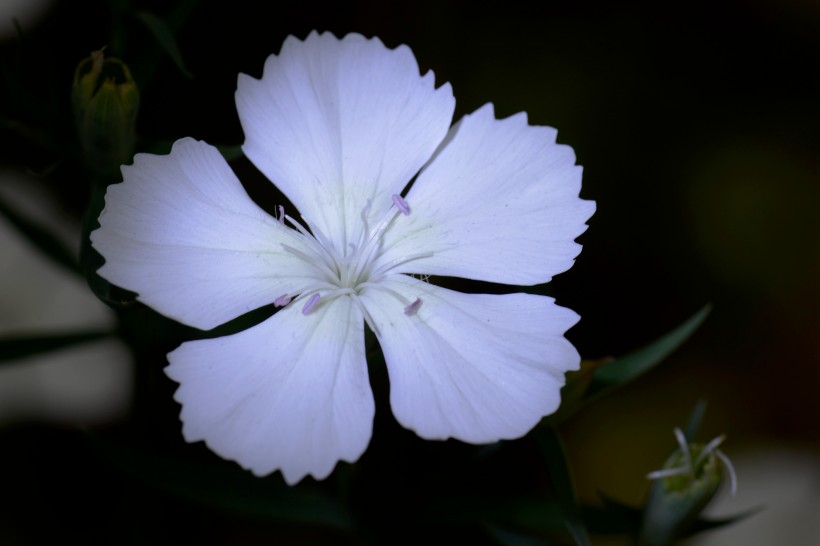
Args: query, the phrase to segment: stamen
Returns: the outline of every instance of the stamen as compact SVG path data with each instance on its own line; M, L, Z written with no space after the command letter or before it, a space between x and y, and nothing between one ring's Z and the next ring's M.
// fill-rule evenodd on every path
M275 307L283 307L289 304L292 300L291 296L287 294L283 294L275 299L273 303L274 303Z
M314 309L321 297L319 293L314 293L308 300L304 306L302 310L302 314L306 316Z
M393 204L400 210L402 214L406 215L410 215L410 209L407 203L401 196L397 194L392 194L392 200Z
M391 209L385 216L381 222L368 236L367 242L359 245L359 251L355 265L349 278L352 279L359 279L362 275L366 267L370 266L373 255L378 249L380 245L382 235L392 223L399 214Z
M414 316L422 304L422 300L420 298L416 298L416 300L409 305L404 308L404 314L407 316Z

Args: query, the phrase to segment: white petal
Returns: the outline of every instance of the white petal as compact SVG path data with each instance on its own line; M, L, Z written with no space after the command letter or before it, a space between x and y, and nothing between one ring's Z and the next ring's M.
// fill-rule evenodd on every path
M392 409L399 423L427 439L445 439L451 437L473 443L482 443L519 437L527 433L539 420L558 409L565 371L579 368L580 358L574 347L563 337L563 333L578 321L578 315L554 304L553 298L524 294L496 295L464 294L437 287L403 275L395 275L379 283L381 288L369 288L362 298L375 325L389 371ZM416 312L408 317L404 312L405 305L418 299L422 301Z
M421 173L406 198L412 214L398 219L385 236L382 263L388 264L404 257L427 253L432 255L408 262L396 271L461 277L509 284L528 285L548 282L552 276L570 268L581 248L574 240L586 229L585 223L595 210L594 202L581 200L579 196L582 169L576 165L572 148L555 144L556 131L552 128L528 126L525 113L502 120L495 120L492 105L487 105L456 124L430 165Z
M107 260L99 272L108 281L138 293L138 299L162 313L188 325L209 329L249 311L270 303L280 295L299 291L314 270L282 248L283 242L295 248L305 248L301 236L264 212L246 194L239 181L216 148L192 139L182 139L174 144L169 156L137 154L133 165L122 167L124 182L108 187L105 208L100 217L101 227L90 235L94 246Z
M243 74L239 78L236 96L237 108L246 137L244 152L265 175L281 189L304 215L342 250L357 240L363 210L371 203L369 220L378 219L391 206L391 194L398 194L429 158L447 133L455 106L451 88L447 83L436 91L432 71L421 77L413 53L404 45L390 51L377 38L369 39L352 33L339 40L330 33L318 34L313 32L303 42L289 36L280 53L267 59L261 81Z
M302 314L300 305L285 308L263 323L232 336L186 343L168 355L167 375L181 384L174 398L182 404L183 435L190 442L204 440L210 449L225 458L235 461L260 477L280 469L286 481L293 485L309 473L317 479L325 478L339 460L356 461L364 451L371 436L374 405L364 354L363 319L358 307L351 305L349 297L319 304L308 316Z

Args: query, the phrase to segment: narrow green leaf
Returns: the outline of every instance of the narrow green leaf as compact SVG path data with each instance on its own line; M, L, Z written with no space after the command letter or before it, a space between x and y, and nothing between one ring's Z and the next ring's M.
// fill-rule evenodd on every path
M0 215L4 216L16 229L24 237L36 248L55 263L75 273L80 272L78 261L74 255L57 239L45 229L29 219L18 213L0 198Z
M189 78L194 77L186 68L180 51L178 47L173 33L166 23L155 15L146 11L141 11L136 13L136 17L146 26L153 35L159 44L168 55L178 68L182 74Z
M600 396L637 378L657 365L673 352L697 330L711 310L711 305L707 304L693 316L674 330L649 345L626 356L617 359L598 368L595 372L586 395L587 402Z
M33 336L6 338L0 338L0 362L13 360L48 352L78 344L96 340L110 336L111 332L96 331L68 334Z
M103 456L125 472L153 488L210 508L247 517L320 526L340 530L352 529L352 521L337 503L316 491L287 487L279 476L259 478L229 463L201 464L151 453L89 434L89 440Z
M547 465L554 489L556 500L563 516L566 528L569 532L578 546L589 546L588 534L580 513L574 490L574 485L570 467L568 463L563 445L557 431L554 427L543 426L536 430L536 436Z
M703 400L699 400L696 405L691 414L684 432L687 441L691 443L695 441L706 410L706 402Z

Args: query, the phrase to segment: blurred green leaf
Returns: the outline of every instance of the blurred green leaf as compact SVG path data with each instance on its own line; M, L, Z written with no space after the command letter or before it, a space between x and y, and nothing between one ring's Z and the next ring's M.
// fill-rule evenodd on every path
M141 11L136 13L135 17L144 24L154 36L158 43L178 68L182 74L189 78L194 77L186 68L180 51L173 33L166 23L155 15L146 11Z
M0 338L0 362L10 361L51 351L111 336L112 332L97 331L68 334L47 335L6 338Z
M643 510L614 499L606 495L599 493L603 506L582 506L582 514L590 532L602 535L623 535L633 537L637 537L643 517ZM688 537L701 532L719 528L743 520L760 512L763 508L755 508L727 518L713 519L701 518L692 523L682 538Z
M596 369L585 398L588 402L624 385L650 370L672 353L680 346L697 330L711 310L711 305L707 304L693 316L674 330L649 345L626 356L618 358Z
M64 245L45 229L29 219L18 213L0 198L0 215L4 216L16 229L24 237L36 248L57 264L76 274L80 271L77 259Z
M350 530L353 522L337 503L316 491L287 487L279 476L258 478L231 463L213 464L196 463L150 453L91 434L87 437L104 457L125 472L153 488L217 510L254 518L322 526L339 530Z
M582 507L582 514L590 532L597 534L637 536L642 521L642 510L620 502L599 492L600 497L603 503L603 507L586 506Z
M701 532L716 529L739 522L763 511L764 507L756 507L726 518L712 519L702 518L693 523L691 527L686 531L685 538Z
M569 532L578 546L589 546L589 537L580 513L575 495L573 480L563 445L556 429L552 427L545 427L536 428L536 436L550 474L557 502L562 514L566 528Z
M686 427L684 431L683 431L687 441L691 443L695 441L706 410L706 402L703 400L699 400L696 405L691 414Z
M642 522L643 514L641 509L630 506L600 493L599 494L604 506L600 507L594 506L582 506L582 514L590 532L603 535L627 535L636 538ZM699 518L689 527L682 538L688 537L701 532L715 529L741 521L756 514L761 511L763 507L757 507L733 516L717 519Z

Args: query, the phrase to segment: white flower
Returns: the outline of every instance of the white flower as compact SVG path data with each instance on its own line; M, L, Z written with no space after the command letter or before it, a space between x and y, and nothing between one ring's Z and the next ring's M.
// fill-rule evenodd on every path
M124 182L110 187L93 245L107 259L99 274L108 280L138 293L141 302L187 325L207 330L272 301L283 307L268 320L233 336L188 342L169 354L168 376L181 384L174 397L182 404L183 435L189 442L204 440L212 450L261 476L279 469L291 485L309 474L324 479L339 460L357 461L370 440L374 410L364 351L364 323L375 332L386 359L391 384L390 401L397 420L423 438L485 443L522 436L559 405L565 371L579 368L579 354L562 335L579 317L547 297L520 293L505 295L462 294L426 283L412 275L452 276L513 285L537 285L570 268L581 247L573 240L584 231L595 204L580 199L581 173L570 147L556 145L554 128L528 126L525 113L497 121L489 104L450 127L455 102L448 84L435 89L432 71L422 77L410 48L387 49L378 39L313 33L303 41L288 37L279 54L268 57L261 81L241 74L235 99L246 138L244 154L287 196L300 213L298 219L282 212L274 219L253 203L215 147L190 139L179 140L167 156L140 154L123 171ZM418 177L402 199L403 190L418 172Z

